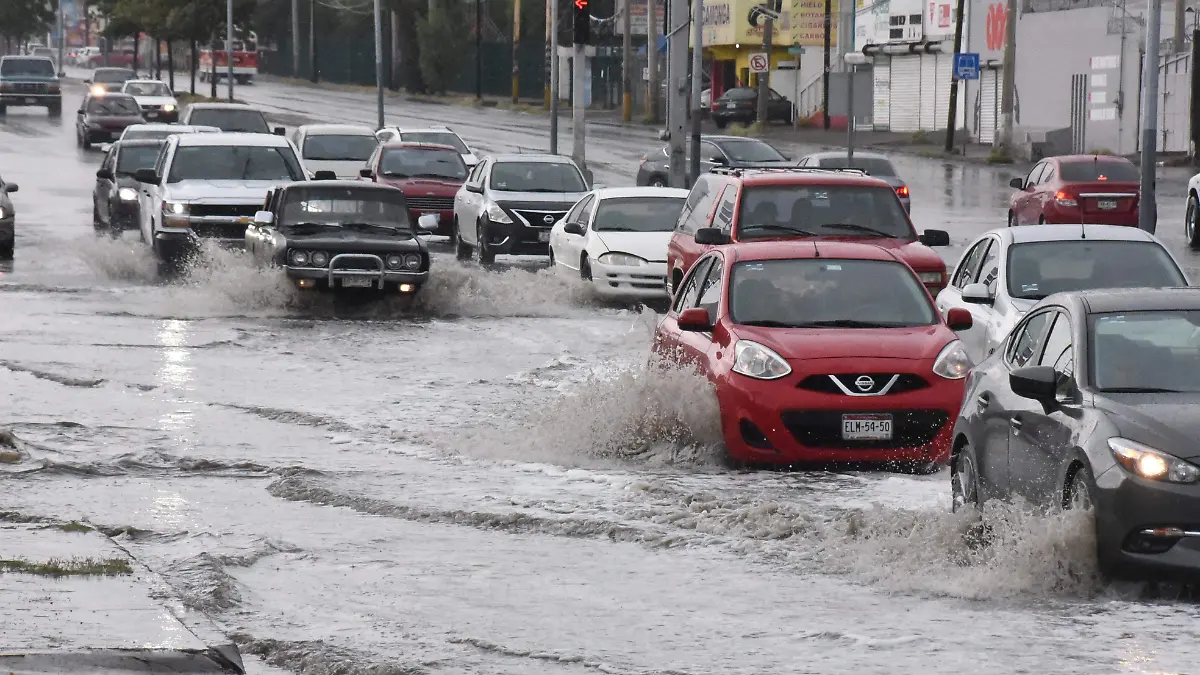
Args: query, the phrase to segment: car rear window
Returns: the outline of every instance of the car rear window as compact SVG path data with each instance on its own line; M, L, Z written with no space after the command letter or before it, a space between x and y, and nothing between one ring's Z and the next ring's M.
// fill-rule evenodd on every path
M98 97L88 99L87 112L91 114L104 115L140 115L140 109L135 99L131 97Z
M379 143L373 134L363 135L316 135L308 136L305 140L303 150L303 158L318 161L360 161L365 163L371 156Z
M1060 177L1065 182L1078 182L1111 181L1134 182L1140 181L1140 172L1131 162L1106 159L1105 160L1064 162L1060 164Z
M121 69L122 70L96 70L93 76L93 81L100 83L122 83L136 78L134 71Z
M856 156L852 161L846 156L839 156L829 157L820 157L818 167L823 168L851 168L860 169L874 176L894 177L898 174L888 159Z
M7 76L20 76L55 77L54 65L50 60L43 58L5 58L0 63L0 75Z
M788 161L785 157L771 145L755 139L738 139L736 140L723 140L716 144L727 156L735 162L744 163L769 162Z
M749 88L736 88L726 91L719 99L736 100L747 100L757 98L757 91Z
M380 173L385 176L401 178L437 178L455 181L461 181L466 179L468 171L461 157L457 152L447 149L409 147L384 149L380 164Z
M270 129L262 113L256 110L210 109L196 109L191 114L188 120L189 125L199 125L216 127L226 132L270 133Z
M1008 293L1014 298L1038 300L1055 293L1102 288L1176 287L1188 285L1182 273L1162 246L1153 242L1123 241L1077 240L1014 244L1009 250L1008 269Z
M899 238L915 238L914 230L894 190L887 186L848 185L793 184L769 186L750 186L743 192L737 229L739 240L797 235L894 237Z

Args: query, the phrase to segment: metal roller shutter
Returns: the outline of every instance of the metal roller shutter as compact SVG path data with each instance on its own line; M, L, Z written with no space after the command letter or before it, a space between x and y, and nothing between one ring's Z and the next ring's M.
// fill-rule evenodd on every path
M998 126L999 110L999 69L987 68L980 71L977 118L978 123L977 132L978 142L985 145L989 145L994 143Z
M912 133L920 130L922 89L922 68L921 57L917 55L893 57L891 63L891 92L890 130L894 132L903 132Z
M890 130L891 106L891 81L890 58L882 57L875 60L873 66L873 116L872 125L874 130L886 131Z
M932 90L937 94L932 97L923 97L923 99L934 98L934 107L930 130L946 130L950 100L953 58L950 54L938 54L926 55L927 59L935 61L934 67L935 79ZM961 124L962 117L957 113L961 113L964 96L960 96L957 102L956 120Z

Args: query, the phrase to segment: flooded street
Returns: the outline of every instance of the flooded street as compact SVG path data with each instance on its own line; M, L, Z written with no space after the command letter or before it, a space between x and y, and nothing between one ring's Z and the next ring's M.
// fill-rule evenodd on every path
M256 270L240 253L213 250L184 280L161 282L150 253L131 231L119 242L92 235L91 193L102 152L76 149L71 111L84 92L77 83L64 94L65 118L51 121L41 109L12 109L0 122L1 176L18 184L16 257L0 266L0 428L11 429L18 462L0 462L0 521L80 521L96 528L165 581L168 596L207 620L267 666L305 675L564 673L711 675L826 673L1197 673L1200 638L1195 601L1149 599L1141 586L1101 584L1094 578L1091 522L1077 512L1042 518L989 506L992 541L973 546L968 516L951 514L948 472L924 477L875 472L741 473L721 466L716 404L697 377L646 372L655 313L603 304L583 284L554 276L536 259L501 259L491 270L457 261L443 238L433 238L433 281L410 311L385 303L349 311L301 295L277 272ZM952 246L940 252L952 266L971 239L1003 222L1013 170L898 156L894 163L911 188L916 226L950 231ZM388 110L388 124L446 123L484 153L546 150L546 117L495 110L408 104ZM236 93L281 121L374 122L373 95L260 83ZM600 185L632 185L640 156L661 145L652 129L592 127L588 160ZM1158 235L1196 280L1200 261L1182 242L1186 171L1171 169L1160 177ZM84 641L61 624L62 642ZM795 156L815 149L780 146Z

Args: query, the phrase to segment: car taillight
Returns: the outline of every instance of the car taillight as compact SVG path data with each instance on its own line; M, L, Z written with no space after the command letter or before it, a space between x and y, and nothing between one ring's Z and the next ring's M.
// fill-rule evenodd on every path
M899 186L896 190L898 196L902 198L908 198L910 195L908 186Z
M1061 190L1056 193L1055 198L1057 205L1065 207L1076 207L1078 204L1074 196L1062 190Z

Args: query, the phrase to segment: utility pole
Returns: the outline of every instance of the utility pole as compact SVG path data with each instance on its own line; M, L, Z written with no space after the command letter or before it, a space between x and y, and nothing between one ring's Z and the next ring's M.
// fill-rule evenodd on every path
M291 0L291 30L293 58L293 77L299 77L301 67L300 30L299 7L299 0Z
M688 174L688 186L692 185L698 179L700 172L701 121L702 117L701 102L701 95L703 84L703 0L693 0L691 9L692 15L692 57L691 80L691 117L690 162Z
M647 55L647 71L645 109L648 120L653 123L659 120L659 88L657 41L659 32L657 18L657 8L658 0L646 0L647 8L647 39L646 43Z
M227 64L227 74L228 78L227 89L227 97L229 102L233 102L234 98L234 83L233 60L232 54L233 48L233 0L227 0L226 7L226 13L227 25L225 51Z
M1013 151L1015 84L1016 47L1017 0L1008 0L1006 12L1005 31L1005 46L1004 50L1001 92L1001 117L1000 132L996 139L1001 150L1011 158Z
M514 105L519 103L519 52L521 21L520 13L521 9L521 0L514 0L513 32L512 69L512 102Z
M317 21L316 12L316 4L315 0L309 0L309 6L310 10L309 17L309 38L310 78L311 82L315 83L319 82L318 59L317 46L315 26Z
M763 128L767 125L769 118L769 75L771 60L773 33L773 19L769 16L765 16L763 39L763 47L767 60L767 71L757 74L758 95L756 120ZM828 65L828 53L826 53L826 62Z
M475 42L476 97L477 101L482 101L482 33L483 29L482 16L482 0L476 0L475 5L475 23L476 27Z
M632 0L624 0L624 6L622 18L623 39L622 46L622 119L626 122L631 122L631 113L633 80L632 73L633 64L632 45L632 32L631 9Z
M554 0L546 0L545 15L545 20L546 30L544 43L546 48L545 61L544 86L544 109L549 110L551 106L551 67L553 63L553 58L551 50L551 35L553 23L551 13L551 7Z
M667 83L668 105L667 123L670 152L670 171L671 187L688 189L686 156L687 126L687 98L686 91L689 49L689 34L687 30L691 8L689 0L671 0L669 4L669 17L666 22L668 28L668 79Z
M65 18L62 0L58 1L58 61L56 65L59 77L65 77L64 61L65 41Z
M1187 0L1175 0L1173 52L1179 54L1185 51L1185 12Z
M558 20L560 0L550 0L551 14L550 24L551 28L551 36L550 87L551 91L550 102L550 154L558 154L558 133L560 93L559 45L559 25Z
M586 48L590 41L590 0L573 0L574 24L574 41L572 71L573 82L572 91L572 109L573 159L586 177L591 175L586 166L586 143L585 72Z
M825 0L824 9L824 44L823 77L823 121L824 129L828 131L831 127L830 110L830 100L832 21L832 0Z
M946 153L953 153L955 133L957 122L957 107L959 91L961 84L957 74L952 65L952 79L950 91L947 129L944 149ZM966 0L958 0L954 42L954 49L955 59L962 50L964 19Z
M1156 231L1157 209L1155 196L1156 182L1157 126L1159 87L1159 49L1162 0L1150 0L1146 18L1146 37L1143 80L1141 159L1141 176L1139 206L1139 227L1152 234Z
M383 44L383 24L381 0L374 0L375 59L376 75L377 121L377 131L385 126L384 113L384 96L385 78Z

